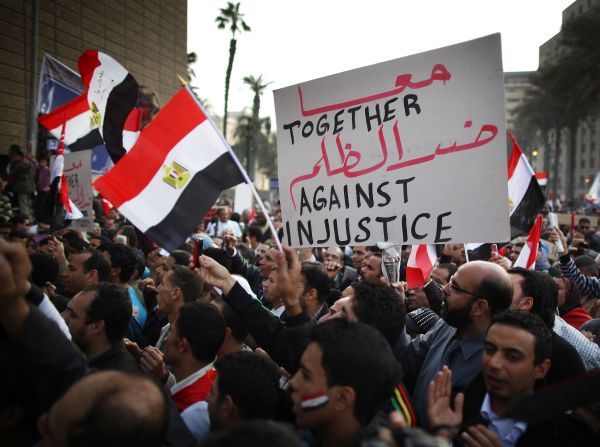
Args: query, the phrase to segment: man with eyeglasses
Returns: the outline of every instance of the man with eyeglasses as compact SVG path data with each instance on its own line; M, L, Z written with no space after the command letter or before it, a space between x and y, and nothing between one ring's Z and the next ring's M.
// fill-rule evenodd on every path
M421 424L427 424L426 400L428 386L445 364L453 371L452 384L454 390L464 389L481 370L481 359L485 334L493 316L499 312L508 308L512 302L513 288L509 275L504 269L493 263L481 261L474 261L462 265L443 289L445 295L441 313L442 317L429 332L411 340L404 330L395 353L405 373L405 382L412 385L414 407Z

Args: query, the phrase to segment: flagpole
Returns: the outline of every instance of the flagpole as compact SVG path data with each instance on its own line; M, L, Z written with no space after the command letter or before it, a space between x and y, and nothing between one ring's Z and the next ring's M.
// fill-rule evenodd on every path
M207 118L211 125L219 136L227 148L236 165L244 178L245 182L249 185L257 203L265 216L270 229L279 251L284 252L276 230L268 212L253 183L250 179L247 173L231 147L228 143L225 138L213 122L196 96L191 90L188 84L179 77L179 80L190 95L193 98L197 105Z

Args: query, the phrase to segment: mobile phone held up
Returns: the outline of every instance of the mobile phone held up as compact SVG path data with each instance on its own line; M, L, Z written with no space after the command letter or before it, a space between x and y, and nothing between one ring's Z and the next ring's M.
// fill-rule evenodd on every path
M199 257L202 256L203 252L203 238L197 238L199 239L195 239L194 243L193 262L194 268L199 268Z

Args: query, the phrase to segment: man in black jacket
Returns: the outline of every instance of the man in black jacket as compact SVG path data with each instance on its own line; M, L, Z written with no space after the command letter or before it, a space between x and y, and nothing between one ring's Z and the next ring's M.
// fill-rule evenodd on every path
M19 402L26 408L26 422L43 415L38 424L43 438L53 441L53 445L64 446L75 445L98 446L114 445L141 446L169 445L192 446L194 441L172 405L168 405L165 397L154 383L147 379L115 371L90 374L83 355L62 333L55 324L42 315L38 309L29 305L24 297L28 289L27 278L32 268L24 247L0 240L0 338L2 342L0 353L4 357L5 352L15 353L11 363L28 392ZM29 440L32 444L33 425L27 425Z
M100 370L116 369L125 372L138 373L142 372L136 360L125 347L122 340L127 330L132 313L131 302L124 289L114 284L104 282L90 285L70 300L63 314L73 340L88 358L88 363L90 367Z

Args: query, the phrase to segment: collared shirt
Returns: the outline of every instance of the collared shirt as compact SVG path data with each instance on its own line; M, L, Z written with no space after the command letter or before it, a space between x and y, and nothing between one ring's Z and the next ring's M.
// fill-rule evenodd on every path
M430 381L434 379L436 374L446 365L452 370L452 385L454 389L458 388L463 389L470 383L481 370L481 361L485 334L483 333L465 340L459 339L456 335L456 329L441 319L426 334L420 335L413 340L404 331L395 352L407 376L411 376L416 378L414 390L412 397L417 414L419 423L423 426L427 426L427 392Z
M480 410L481 417L489 422L489 429L495 433L499 437L502 447L514 447L518 441L527 429L527 423L523 421L518 421L513 419L503 418L495 414L491 407L491 402L488 392L486 394Z
M573 346L579 354L583 362L585 367L588 371L595 368L600 368L600 348L598 345L587 338L578 330L563 320L560 316L556 315L553 330L557 334Z
M214 367L214 362L212 362L207 365L189 376L174 384L171 388L171 395L175 394L182 389L188 386L203 376Z

